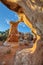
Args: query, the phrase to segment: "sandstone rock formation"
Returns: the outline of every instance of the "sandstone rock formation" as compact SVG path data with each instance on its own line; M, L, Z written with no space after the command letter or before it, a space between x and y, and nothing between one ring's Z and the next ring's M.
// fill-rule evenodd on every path
M19 35L17 28L19 22L10 22L10 26L9 35L7 42L18 42L18 33Z
M28 47L32 47L34 42L34 38L35 39L33 35L32 34L28 32L29 33L23 33L19 32L19 42L18 42L20 46L24 46L23 45Z
M4 3L10 9L17 12L20 16L25 17L24 15L26 15L26 18L25 19L23 19L25 23L27 24L28 26L30 26L31 29L32 29L33 32L32 26L37 30L38 35L40 35L40 36L43 34L43 31L42 30L43 30L43 22L42 21L43 21L43 1L42 0L7 0L5 1L5 0L1 0L3 4ZM21 15L22 14L22 15ZM26 19L27 19L27 20ZM26 22L27 21L27 22ZM29 23L30 22L30 23ZM31 25L32 24L32 25Z
M36 40L35 43L32 48L25 49L17 53L16 57L16 56L14 61L15 62L14 65L43 65L43 50L42 50L43 49L43 1L42 0L6 0L6 1L5 0L1 0L3 4L4 3L10 9L14 11L16 11L21 18L20 18L21 21L24 21L27 26L29 26L34 34L35 34L36 37ZM39 43L40 42L40 43ZM16 62L15 61L16 61Z
M16 45L17 44L24 47L24 46L28 47L32 47L33 46L33 42L34 40L32 34L28 33L24 34L17 31L19 30L17 29L18 25L20 22L20 21L17 22L11 21L10 24L9 34L7 39L4 43L5 46L11 46L11 47Z
M24 49L21 51L17 52L16 56L14 60L14 65L43 65L43 41L39 41L37 45L37 47L34 53L32 53L32 50L28 49Z

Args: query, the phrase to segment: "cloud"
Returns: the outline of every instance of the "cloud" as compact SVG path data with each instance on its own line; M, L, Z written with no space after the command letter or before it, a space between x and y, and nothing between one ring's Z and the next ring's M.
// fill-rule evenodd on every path
M7 24L9 24L10 20L8 19L6 19Z
M22 26L25 27L25 25Z

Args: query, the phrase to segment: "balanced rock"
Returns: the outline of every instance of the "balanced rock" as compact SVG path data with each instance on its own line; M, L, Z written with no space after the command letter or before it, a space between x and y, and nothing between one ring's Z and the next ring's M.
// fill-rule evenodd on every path
M18 22L14 23L16 22L10 22L10 27L8 40L6 41L11 42L18 42L18 29L17 31Z

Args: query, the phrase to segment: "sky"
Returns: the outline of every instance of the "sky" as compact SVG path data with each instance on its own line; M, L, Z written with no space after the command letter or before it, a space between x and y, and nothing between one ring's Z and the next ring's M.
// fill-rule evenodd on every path
M0 31L4 31L10 28L10 26L9 22L12 21L17 22L18 18L19 20L19 15L18 17L17 13L14 12L7 8L4 4L0 3ZM18 28L17 28L19 32L25 33L30 32L31 32L30 28L26 26L26 24L21 22L21 23L18 24Z

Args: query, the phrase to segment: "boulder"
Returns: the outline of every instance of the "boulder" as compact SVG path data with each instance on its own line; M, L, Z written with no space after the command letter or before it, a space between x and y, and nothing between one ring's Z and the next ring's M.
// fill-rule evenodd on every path
M38 42L37 46L35 47L37 47L34 53L32 53L32 48L31 50L27 48L28 49L24 49L16 53L16 55L14 61L14 65L43 65L43 41L39 41L41 42Z

